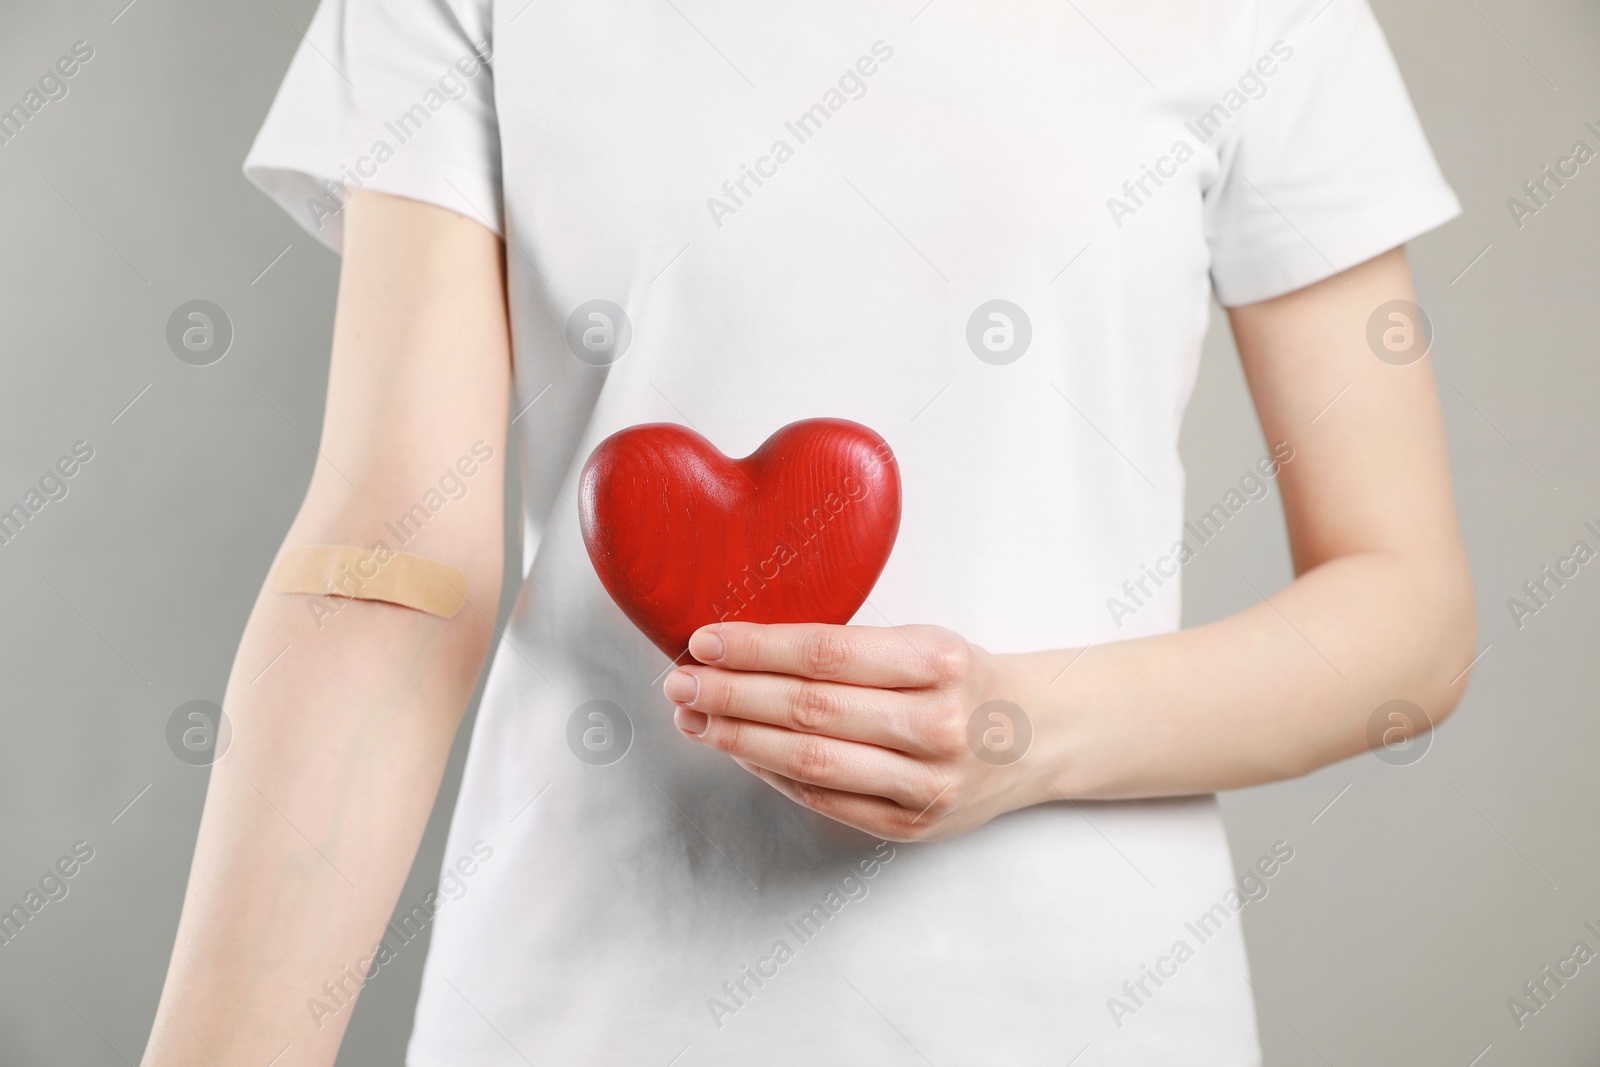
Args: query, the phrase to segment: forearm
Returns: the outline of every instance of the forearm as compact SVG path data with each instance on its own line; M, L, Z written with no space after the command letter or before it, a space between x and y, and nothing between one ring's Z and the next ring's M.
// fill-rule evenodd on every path
M312 614L306 597L262 592L244 633L223 704L233 726L231 746L214 766L175 949L144 1063L152 1067L331 1065L350 1015L357 982L392 912L428 817L457 724L481 667L498 595L499 558L482 553L469 568L469 605L449 620L379 602L339 599L337 615ZM336 522L311 533L301 522L286 543L371 543L338 535ZM314 1011L313 998L334 1012Z
M1244 787L1299 775L1366 749L1369 717L1383 703L1400 698L1419 705L1435 725L1449 713L1462 691L1474 640L1473 611L1463 558L1429 559L1366 551L1332 559L1250 607L1212 624L1153 637L1098 645L1085 650L994 657L1001 688L1034 719L1035 741L1026 761L1037 772L1033 790L1040 802L1067 797L1106 799L1190 794Z

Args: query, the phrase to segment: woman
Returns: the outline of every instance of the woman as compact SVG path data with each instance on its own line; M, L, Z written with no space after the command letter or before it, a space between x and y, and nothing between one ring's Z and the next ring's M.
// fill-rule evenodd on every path
M1398 699L1420 708L1400 733L1449 714L1474 651L1473 613L1435 393L1402 245L1459 211L1427 148L1377 24L1362 0L882 5L325 0L246 163L247 174L344 259L320 458L284 547L384 544L461 570L468 606L449 620L371 600L260 594L225 698L237 740L214 770L179 934L146 1064L331 1064L362 980L425 926L433 938L407 1062L411 1065L924 1063L1255 1064L1259 1059L1232 865L1213 793L1298 775L1366 748L1375 711ZM640 422L686 423L728 455L746 455L783 424L825 415L868 425L894 449L904 513L890 562L851 626L722 624L696 633L690 663L675 670L604 593L579 536L577 474L600 440ZM1265 438L1241 495L1187 525L1177 436L1214 294L1227 311ZM502 571L501 453L509 422L523 468L524 582L488 677L436 896L391 916L491 637ZM1180 565L1276 481L1297 576L1275 591L1253 576L1234 616L1179 631ZM1266 877L1293 856L1287 842L1244 876Z

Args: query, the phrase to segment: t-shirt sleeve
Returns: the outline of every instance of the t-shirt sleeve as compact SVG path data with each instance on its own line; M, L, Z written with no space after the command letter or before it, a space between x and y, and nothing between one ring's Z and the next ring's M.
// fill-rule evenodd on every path
M434 204L470 217L499 232L503 231L499 144L493 86L490 0L322 0L246 159L243 173L318 239L336 251L342 250L342 205L358 189L367 188Z
M1206 233L1212 256L1212 278L1219 301L1229 307L1267 300L1324 279L1400 245L1458 215L1461 208L1434 160L1383 33L1366 0L1262 0L1257 45L1250 62L1272 57L1252 70L1276 69L1261 95L1244 103L1242 121L1231 130L1232 142L1222 147L1220 175L1205 194Z

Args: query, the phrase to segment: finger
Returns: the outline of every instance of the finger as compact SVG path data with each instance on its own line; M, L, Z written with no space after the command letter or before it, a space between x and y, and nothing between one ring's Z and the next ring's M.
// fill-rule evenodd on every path
M710 715L736 717L805 733L825 735L927 756L936 754L925 729L918 729L918 709L928 702L895 690L819 681L787 675L719 669L695 665L675 670L662 684L667 698Z
M799 782L765 768L739 760L742 767L797 804L841 823L883 839L894 840L909 840L917 836L918 827L911 822L913 816L902 807L880 797L862 795Z
M871 745L793 731L730 717L711 716L700 734L684 734L715 749L800 782L855 793L878 796L916 811L928 804L941 791L929 766L902 754Z
M819 624L761 624L730 622L703 627L690 637L689 650L699 662L728 669L761 671L885 688L916 688L947 684L964 677L971 648L949 631L929 626L890 627L842 626Z

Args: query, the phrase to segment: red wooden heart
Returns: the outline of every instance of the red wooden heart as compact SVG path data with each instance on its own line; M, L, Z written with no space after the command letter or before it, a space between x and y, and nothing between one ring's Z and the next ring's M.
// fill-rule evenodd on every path
M698 627L719 621L847 623L862 604L887 562L900 522L900 489L897 465L888 444L870 429L843 419L803 420L781 428L748 458L730 461L699 434L674 424L647 424L624 429L601 442L586 463L580 479L580 524L588 553L604 587L628 618L668 656L685 661L688 638Z

